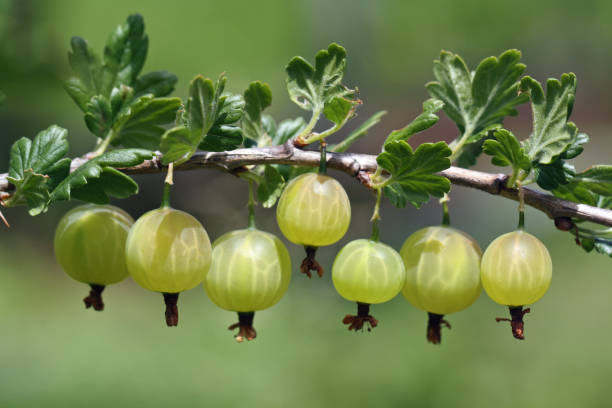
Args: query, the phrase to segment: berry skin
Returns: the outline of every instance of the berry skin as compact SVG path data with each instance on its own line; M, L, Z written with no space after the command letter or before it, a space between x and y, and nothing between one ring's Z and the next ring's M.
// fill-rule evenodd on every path
M253 312L269 308L278 302L287 290L291 277L291 262L289 254L283 242L272 234L252 228L226 233L216 240L213 245L212 263L203 283L205 289L210 299L218 306L227 310L238 312L240 323L230 326L230 329L240 328L240 332L235 338L240 342L245 338L250 341L256 337L256 332L252 326Z
M454 313L466 309L478 298L482 290L480 280L480 264L481 250L473 240L463 233L450 227L436 226L422 229L415 232L404 242L400 252L406 268L406 283L402 291L405 298L414 306L424 311L442 315Z
M116 283L126 278L128 274L124 249L129 230L134 221L126 212L119 208L109 205L97 205L89 204L74 208L62 217L56 229L54 240L54 248L56 257L65 272L72 278L80 282L90 284L92 288L90 296L84 299L87 308L92 307L96 310L103 310L104 306L101 296L102 291L106 285Z
M491 299L500 304L510 306L522 306L534 303L542 297L550 286L552 275L552 262L549 254L543 243L534 236L524 231L520 230L501 235L490 244L483 255L481 267L481 275L483 287Z
M280 197L277 209L277 222L283 234L291 242L309 247L317 247L330 245L338 241L345 235L350 223L351 211L349 198L340 183L326 175L315 173L305 173L292 180L285 189Z
M178 312L176 308L176 302L179 292L189 290L202 282L210 266L212 249L207 233L197 219L185 212L167 207L147 212L136 221L129 233L125 247L128 270L133 279L141 286L149 290L163 293L166 301L166 318L168 326L176 326L178 322Z
M406 268L406 282L402 291L403 295L412 305L428 313L429 317L427 335L428 341L438 345L441 341L441 326L445 325L450 328L450 324L443 319L444 315L453 313L466 309L478 298L482 290L480 279L480 266L481 250L472 238L462 232L446 226L435 226L421 229L412 234L404 243L400 252Z
M346 299L358 303L358 316L347 315L342 322L349 325L349 330L359 330L367 321L373 327L377 326L378 321L369 315L369 305L389 301L400 292L405 282L405 267L399 254L392 248L385 244L365 239L357 239L344 246L337 255L332 268L332 279L337 292Z
M496 321L510 321L513 335L516 339L524 340L524 329L523 316L531 310L528 308L523 310L524 305L535 303L543 296L550 286L552 275L552 262L549 254L543 243L534 236L522 230L518 230L500 236L493 241L486 250L483 256L481 266L481 276L483 287L490 298L500 304L509 306L511 319L497 317Z

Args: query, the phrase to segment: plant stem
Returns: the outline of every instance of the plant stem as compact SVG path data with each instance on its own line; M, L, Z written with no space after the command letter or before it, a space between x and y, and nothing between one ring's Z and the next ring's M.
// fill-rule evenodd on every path
M96 157L102 154L106 151L109 146L114 134L112 130L109 130L105 136L100 142L91 156Z
M321 157L320 162L318 173L321 174L326 174L327 169L326 166L327 161L326 152L326 148L327 144L325 140L321 140L320 143L320 153Z
M255 202L253 190L253 181L249 180L248 182L249 188L249 201L248 199L249 215L248 228L250 229L254 229L256 228L255 221L255 210L254 210L256 202Z
M519 216L518 229L523 230L524 230L525 217L524 212L525 208L524 201L524 191L521 183L519 181L518 183L517 182L518 186L519 208Z
M165 178L163 195L162 197L161 208L169 208L170 206L170 189L173 184L173 163L169 163L168 170L166 178Z
M370 238L373 242L378 242L380 233L379 230L379 221L380 217L379 212L382 193L382 189L376 189L376 202L373 214L370 221L372 222L372 234Z
M450 226L450 219L448 203L450 200L449 196L445 193L443 198L439 200L442 205L443 211L442 225L445 226Z
M312 117L306 126L295 139L299 143L305 145L311 143L308 139L308 137L314 128L319 119L322 112L322 108L318 108L313 111Z
M468 139L472 135L473 131L472 127L467 128L467 126L460 138L450 143L449 147L451 148L452 152L450 159L451 163L455 162L457 158L462 152L462 150Z

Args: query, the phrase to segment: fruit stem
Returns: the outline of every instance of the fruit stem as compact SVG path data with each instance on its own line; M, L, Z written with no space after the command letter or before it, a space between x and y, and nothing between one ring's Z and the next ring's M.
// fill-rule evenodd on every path
M245 337L249 341L255 339L257 335L256 331L253 326L253 323L255 312L237 312L238 316L239 322L233 324L228 327L229 330L239 329L238 333L235 337L236 341L240 343L244 341Z
M366 323L368 324L367 331L370 331L378 325L378 321L374 317L369 314L370 304L367 303L357 302L357 315L346 315L342 321L344 325L349 325L348 330L353 330L356 332L359 330L363 331L363 328Z
M505 318L496 318L496 322L505 321L509 321L511 324L511 326L513 337L519 340L524 340L524 324L523 319L524 315L530 312L530 308L524 309L523 311L523 306L509 306L510 316L511 314L511 319Z
M441 314L429 313L428 311L427 339L429 343L436 344L441 344L441 331L442 325L450 329L451 327L450 323L442 318L445 316Z
M372 234L370 238L371 241L378 242L380 233L379 229L379 225L380 213L379 215L382 190L380 189L376 189L376 201L374 209L373 214L370 220L372 223Z
M524 190L521 183L517 181L518 186L519 208L519 220L517 229L524 230L525 219L524 210L525 212L524 197Z
M450 201L449 195L445 193L443 197L443 198L440 199L440 203L442 204L443 213L442 224L444 226L450 226L450 218L448 202Z
M315 258L317 247L309 246L305 246L306 256L303 260L300 267L300 272L306 274L311 279L311 271L316 271L320 278L324 275L324 270L316 260Z
M170 163L168 167L167 175L165 179L161 205L161 208L169 208L170 206L170 188L173 184L173 163Z
M178 309L177 304L179 293L163 293L163 295L166 307L165 314L166 322L168 327L177 326L178 324Z
M91 289L88 296L83 299L85 306L87 309L91 307L96 311L100 311L104 310L104 305L103 300L101 295L104 289L105 289L105 285L90 284Z
M249 201L248 199L249 215L248 228L252 228L252 229L256 228L255 221L255 212L254 208L256 203L254 198L253 187L253 181L249 180L248 182L249 186Z
M320 143L320 153L321 157L320 162L318 173L321 174L326 174L326 148L327 144L325 140L321 140Z

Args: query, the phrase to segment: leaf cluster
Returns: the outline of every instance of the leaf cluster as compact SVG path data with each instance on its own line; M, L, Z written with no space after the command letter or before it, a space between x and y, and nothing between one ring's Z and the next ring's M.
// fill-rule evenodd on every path
M129 16L125 22L117 27L107 40L102 57L98 56L82 37L72 37L68 59L74 75L65 82L65 89L83 113L85 122L89 130L100 139L100 148L98 153L102 153L108 145L153 149L157 149L160 138L165 131L163 126L173 121L181 104L180 99L167 97L174 89L177 79L175 75L165 71L157 71L141 74L147 56L149 41L146 33L142 16L135 14Z

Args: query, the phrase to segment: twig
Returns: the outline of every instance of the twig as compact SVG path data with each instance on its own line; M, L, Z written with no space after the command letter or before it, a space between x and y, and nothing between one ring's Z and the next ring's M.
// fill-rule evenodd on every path
M290 143L278 146L257 148L244 148L223 152L211 152L199 151L188 161L175 167L174 171L192 170L204 168L215 168L227 171L234 171L242 166L265 164L284 164L317 167L320 163L320 152L297 149ZM584 220L612 227L612 210L604 209L568 201L524 187L525 204L542 211L552 219L566 217ZM518 189L505 187L508 176L501 174L494 174L454 167L450 168L439 173L456 185L473 188L495 195L518 201ZM377 167L376 156L365 154L327 152L327 167L344 172L354 177L367 186L369 182L369 174L375 172ZM159 173L165 169L160 160L161 154L154 158L146 161L137 166L119 169L127 174L140 174ZM4 197L9 196L13 188L8 181L6 173L0 175L0 195ZM87 158L76 158L70 167L72 171L85 162Z

